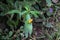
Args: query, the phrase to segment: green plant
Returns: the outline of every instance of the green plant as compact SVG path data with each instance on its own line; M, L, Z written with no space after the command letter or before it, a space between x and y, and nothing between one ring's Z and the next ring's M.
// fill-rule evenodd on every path
M0 16L7 16L8 18L7 24L12 29L12 31L9 31L9 34L6 35L6 37L5 36L2 36L2 33L0 35L1 38L4 38L4 40L6 40L8 36L8 39L11 39L12 40L12 36L15 33L15 35L14 36L16 36L17 39L16 40L19 40L20 38L17 36L16 35L18 35L19 32L19 35L24 35L27 39L29 35L31 36L32 33L33 32L33 25L32 25L33 18L32 17L34 17L34 18L39 18L39 15L42 18L43 21L42 21L42 24L44 27L47 27L47 28L54 28L54 24L52 24L54 22L54 19L57 19L57 17L54 16L56 15L56 12L58 9L60 5L59 4L58 5L57 4L55 5L52 2L51 0L45 0L45 1L42 0L6 0L6 3L2 3L2 0L1 0L1 2L0 2L0 7L2 9L2 12L0 12ZM20 21L24 23L24 25L21 26L20 29L17 30L20 30L18 33L16 33L14 28L18 28L18 24ZM49 38L50 40L53 40L53 37L52 36L50 36L50 34L48 34L48 32L46 32L47 37ZM15 18L16 20L13 20L13 17L15 16L15 14L17 15L16 18ZM44 3L43 2L46 2L46 5L44 6ZM23 33L20 33L20 31L22 30L23 31ZM53 22L50 21L49 20L53 20ZM51 16L53 16L53 18ZM47 15L45 16L45 15ZM48 16L46 17L46 16ZM24 19L22 20L22 19ZM43 5L43 6L42 6ZM46 14L45 14L46 13ZM10 16L9 15L10 15ZM52 19L51 19L52 18ZM22 38L21 38L22 39Z
M14 0L5 0L9 3L5 6L5 4L1 3L0 7L3 9L3 13L2 11L0 15L3 16L8 14L12 16L7 18L9 19L8 20L7 23L11 28L14 32L14 28L12 27L17 27L18 24L18 17L20 21L22 16L23 18L23 20L22 20L24 23L24 32L27 39L29 33L31 36L33 29L32 31L33 28L32 23L33 19L31 18L32 16L37 17L38 17L38 15L40 12L34 9L30 9L33 7L31 7L33 3L34 5L34 2L31 3L25 0L26 1L21 2L17 0L14 2ZM15 13L16 15L17 13L17 20L15 21L12 20L12 19ZM23 8L23 9L22 10L22 8Z

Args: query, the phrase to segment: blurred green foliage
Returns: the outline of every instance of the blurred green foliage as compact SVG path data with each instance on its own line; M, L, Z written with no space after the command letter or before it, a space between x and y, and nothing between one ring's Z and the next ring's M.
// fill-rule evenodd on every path
M7 16L7 15L10 15L10 16L8 16L8 21L7 21L7 24L12 29L12 31L9 31L9 33L8 34L6 33L7 35L2 36L2 32L0 33L0 38L1 40L13 40L13 37L16 37L16 40L20 40L21 39L22 40L22 37L24 37L25 36L26 38L28 38L28 36L30 35L30 37L33 31L33 25L32 22L31 23L29 23L31 21L30 19L32 19L32 17L36 18L36 19L40 17L42 17L42 19L43 21L42 21L42 25L44 25L45 27L47 27L47 28L54 28L56 26L53 24L54 23L54 20L53 19L56 19L56 22L57 22L57 16L55 16L58 9L59 9L60 6L60 2L59 3L55 3L56 4L52 3L52 1L51 0L45 0L45 1L44 0L6 0L5 3L3 3L4 0L0 0L0 9L3 10L0 12L0 16ZM14 28L18 28L18 23L19 23L19 20L25 24L20 27L19 29L18 29L19 31L17 31L18 33L15 32ZM53 40L53 39L55 35L51 36L53 33L51 35L50 34L48 34L48 32L45 33L46 36L49 38L49 40ZM15 18L16 20L13 20L14 15L17 14L16 18ZM51 21L49 22L50 19L52 15L53 19L52 20L53 22L51 22ZM58 36L60 34L56 33L56 37L60 38ZM21 36L19 39L19 35ZM22 33L20 32L22 30ZM22 20L22 18L24 19ZM16 36L16 35L18 35ZM56 39L57 40L57 38ZM44 3L45 2L45 3ZM20 24L19 24L20 25ZM15 34L14 34L15 33ZM18 33L19 33L19 34ZM54 33L55 34L55 33ZM14 35L13 35L14 34Z

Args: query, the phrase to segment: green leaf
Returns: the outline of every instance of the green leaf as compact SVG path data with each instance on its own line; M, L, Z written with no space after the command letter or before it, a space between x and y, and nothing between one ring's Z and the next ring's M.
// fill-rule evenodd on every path
M51 35L47 32L45 32L46 36L50 39L48 40L52 40L53 39Z
M23 31L23 27L25 26L20 26L20 31Z
M5 4L0 2L0 8L2 9L2 13L1 11L0 16L4 16L4 15L8 10L9 12L9 7Z
M10 27L14 27L18 24L15 23L18 21L8 20L7 23Z
M0 8L5 11L9 10L8 9L8 6L5 4L0 2Z
M7 25L11 27L13 27L12 22L11 24L8 20L7 23Z
M7 14L9 14L20 13L20 11L18 10L10 10L12 11L8 11Z
M47 12L47 16L50 16L54 14L54 13Z
M30 10L30 6L28 5L26 5L25 8L28 12Z
M14 34L13 33L11 30L9 33L9 37L10 37Z
M37 18L39 13L39 11L30 11L33 16Z
M21 17L25 15L27 12L28 11L22 11L22 12L18 14L18 16L20 19L21 21Z
M24 2L23 5L26 10L29 11L31 7L31 4L28 2Z
M16 1L14 5L15 9L17 9L21 11L22 9L22 2Z
M13 6L14 0L6 0L8 4L9 5Z
M15 3L15 8L18 9L19 7L19 2L17 0Z
M52 1L50 0L46 0L47 6L51 6L52 5Z
M21 12L18 10L10 10L12 11L3 12L1 12L6 14L0 14L1 15L11 14L15 14L15 13L19 14Z

